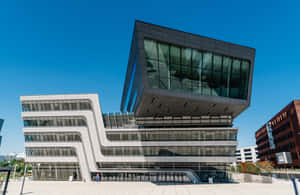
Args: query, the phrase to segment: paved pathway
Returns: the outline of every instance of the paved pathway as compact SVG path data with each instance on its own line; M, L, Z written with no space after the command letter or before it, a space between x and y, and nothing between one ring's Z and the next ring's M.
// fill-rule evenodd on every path
M266 195L294 195L293 187L291 182L285 182L273 184L244 183L240 184L215 184L209 185L205 184L193 185L157 185L145 182L110 182L94 183L72 182L52 182L30 181L26 181L24 189L24 195L96 195L195 195ZM20 182L10 182L8 190L8 195L19 195L21 184Z

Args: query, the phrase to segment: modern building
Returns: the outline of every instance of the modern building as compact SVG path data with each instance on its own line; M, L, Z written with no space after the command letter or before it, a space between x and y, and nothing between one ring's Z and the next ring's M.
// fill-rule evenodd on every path
M37 180L67 180L71 176L76 180L125 181L182 182L194 183L207 182L210 177L216 182L225 182L229 180L228 165L235 161L236 140L238 128L232 126L233 119L248 107L250 103L252 78L255 50L251 48L167 28L142 22L136 21L132 41L120 110L120 113L102 113L97 94L21 96L21 102L23 110L22 115L24 126L23 130L25 137L26 161L33 165L33 178Z
M285 107L258 130L255 132L256 143L258 147L258 151L259 157L262 161L266 160L274 162L277 167L291 167L300 168L300 136L299 132L300 128L300 100L294 100Z
M246 146L248 147L243 147L236 150L235 154L236 158L236 162L238 163L243 162L250 162L254 163L258 161L259 159L258 160L258 155L257 146Z

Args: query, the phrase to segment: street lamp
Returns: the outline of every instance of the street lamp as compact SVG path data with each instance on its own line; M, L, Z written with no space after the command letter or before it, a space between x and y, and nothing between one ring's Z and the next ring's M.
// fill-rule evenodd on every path
M16 168L18 165L19 164L15 164L14 167L14 174L13 177L15 181L16 179L15 175L16 173Z
M21 188L20 195L24 194L23 193L23 190L24 186L26 173L27 165L28 164L25 164L24 173L23 180Z

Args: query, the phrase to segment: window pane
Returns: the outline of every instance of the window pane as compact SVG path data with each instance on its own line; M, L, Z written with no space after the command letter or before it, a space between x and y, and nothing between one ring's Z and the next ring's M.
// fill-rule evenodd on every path
M193 80L192 83L192 91L195 93L200 94L201 92L201 82Z
M191 80L186 78L182 80L182 87L184 91L192 91L192 87Z
M158 43L159 60L160 61L167 62L168 64L169 60L169 46L166 44L162 43Z
M22 104L22 110L25 111L30 111L30 104Z
M243 80L242 78L241 82L240 97L244 99L247 99L248 91L248 80Z
M201 83L202 87L202 94L205 95L211 95L211 90L208 84L209 83L203 82Z
M170 75L178 76L179 78L180 74L180 65L177 65L174 64L170 65Z
M167 89L169 88L169 84L168 80L169 76L169 68L167 63L163 62L159 62L159 84L160 88Z
M199 69L195 67L192 67L191 74L191 79L194 80L199 81L201 77L201 71L200 67Z
M171 64L176 64L180 65L181 64L180 61L180 48L176 46L171 46L170 50L171 52Z
M233 59L232 72L234 74L240 74L240 65L241 61L236 59L234 61Z
M242 61L241 71L241 75L242 79L248 80L250 68L249 62L247 61Z
M151 60L147 60L147 70L148 74L147 72L149 86L152 88L158 88L159 86L158 82L159 76L158 64L157 61Z
M145 50L146 58L157 59L158 59L157 56L157 50L156 41L150 40L144 40L144 44Z
M213 73L212 86L212 95L217 96L221 96L221 91L222 85L221 81L222 75L220 72L215 72Z
M215 71L221 71L222 67L221 64L222 66L222 57L219 55L214 55L213 59L214 65L213 64L214 70Z
M223 72L228 72L232 71L230 70L232 62L232 59L228 57L223 57Z
M205 70L202 71L201 81L204 82L211 83L212 80L211 75L211 71Z
M191 78L191 66L187 66L183 65L181 67L181 76L179 77L184 78Z
M222 82L221 80L222 84L222 96L227 97L229 96L229 90L230 82L229 84L230 78L230 72L226 73L223 73L222 78Z
M202 66L202 53L199 51L194 49L192 53L192 64L193 66L201 68Z
M230 97L235 98L239 98L239 93L240 83L240 79L239 75L231 75L230 84Z
M212 54L210 53L204 53L203 56L203 68L206 69L211 70L212 64Z
M158 79L159 79L158 76L159 75L151 74L149 75L148 76L148 82L150 87L153 88L159 88Z
M171 76L171 89L178 90L182 89L181 88L181 82L179 78L175 76Z
M191 65L191 55L192 51L191 53L192 50L189 48L183 48L181 49L182 53L181 55L182 57L182 64L185 65Z
M202 87L202 94L207 95L211 95L210 84L212 79L211 72L206 70L203 70L202 73L201 83Z
M166 77L166 79L169 75L169 67L167 63L163 62L159 62L159 73L160 77Z

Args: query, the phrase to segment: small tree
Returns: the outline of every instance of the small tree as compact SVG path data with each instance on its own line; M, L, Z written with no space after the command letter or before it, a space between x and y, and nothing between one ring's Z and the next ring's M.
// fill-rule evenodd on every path
M236 170L234 166L231 166L230 168L231 172L235 172Z
M237 171L241 173L242 171L243 173L243 168L241 164L238 164L237 167Z

